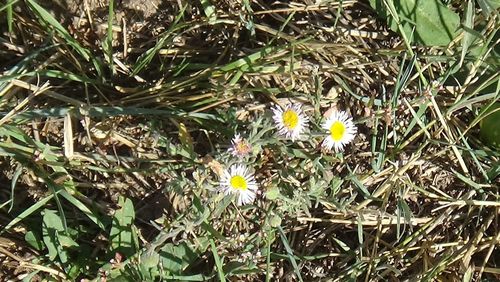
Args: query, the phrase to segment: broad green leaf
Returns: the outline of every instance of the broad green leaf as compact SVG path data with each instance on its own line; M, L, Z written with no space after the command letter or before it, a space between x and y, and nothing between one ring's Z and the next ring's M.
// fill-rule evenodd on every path
M58 234L58 238L59 242L62 247L77 247L78 245L78 243L77 243L71 238L70 237L63 234Z
M488 145L492 147L500 148L500 103L496 103L487 110L486 115L480 122L480 135L484 142Z
M159 252L161 261L165 272L170 275L183 274L184 269L186 268L196 260L200 257L196 250L194 250L185 242L176 245L168 243L163 246Z
M150 281L154 281L159 275L160 274L159 267L160 257L158 253L153 250L149 250L147 251L142 253L140 257L140 263L139 268L142 276L144 280Z
M141 265L145 267L146 268L153 268L157 267L160 260L160 257L158 253L153 250L154 251L150 251L144 252L141 256Z
M404 32L407 38L411 39L411 42L428 46L440 46L447 45L456 37L460 22L459 15L454 12L444 5L438 0L407 0L403 1L383 0L370 0L371 5L381 17L386 18L391 29L396 32L400 32L398 26L398 22L390 15L389 8L394 8L395 12L398 16Z
M34 248L39 251L43 249L44 245L40 237L39 237L40 235L35 233L34 231L28 231L25 235L25 241L29 244Z
M135 212L133 204L131 200L120 196L119 204L120 208L115 213L113 219L111 231L110 230L111 247L113 251L118 252L127 256L132 256L135 252L135 245L134 242L138 241L133 238L137 236L134 232L133 224L135 217Z
M274 214L270 217L269 222L270 226L274 228L279 227L277 226L281 226L282 220L283 219L279 216L275 214Z
M267 190L265 194L267 199L273 201L271 200L275 200L280 196L280 192L278 188L278 187L274 186Z
M64 232L65 228L64 229L63 223L60 217L56 213L56 212L51 210L45 209L43 213L43 223L42 228L43 240L48 250L50 260L54 260L58 255L63 252L62 248L57 237L58 232ZM65 257L64 254L61 258L62 262Z

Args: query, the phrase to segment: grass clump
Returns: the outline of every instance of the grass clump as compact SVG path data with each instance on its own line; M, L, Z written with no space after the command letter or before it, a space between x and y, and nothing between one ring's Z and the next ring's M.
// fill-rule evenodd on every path
M498 279L498 195L500 167L498 149L481 139L480 126L499 97L498 54L498 14L488 1L433 1L444 14L453 14L453 31L445 38L413 37L410 19L428 21L389 1L326 1L289 3L257 1L132 1L89 2L83 5L67 0L63 8L58 1L1 1L0 54L0 163L2 167L0 255L2 279L42 280L129 281L279 280L463 280Z

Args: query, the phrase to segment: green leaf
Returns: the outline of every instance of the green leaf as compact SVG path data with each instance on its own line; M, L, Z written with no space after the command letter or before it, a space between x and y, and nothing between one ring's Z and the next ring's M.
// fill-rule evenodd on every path
M107 58L107 63L108 63L111 70L111 74L112 76L114 72L113 63L113 49L112 45L113 35L113 31L114 9L114 0L110 0L109 2L108 0L108 23L106 40L103 41L102 46L104 51Z
M77 247L78 245L72 238L63 234L58 234L58 238L59 242L62 247Z
M39 276L36 275L41 271L37 270L35 271L34 271L30 273L29 273L25 276L24 277L21 281L23 282L27 282L36 281L35 279L39 277Z
M155 116L162 116L189 119L203 119L223 122L223 120L215 115L204 113L194 113L177 110L161 110L144 108L128 107L83 107L76 109L73 107L64 107L60 108L54 107L44 109L39 109L27 111L19 114L14 117L14 119L32 119L40 117L64 117L70 112L76 118L88 116L93 117L106 117L126 115L140 116L144 115ZM9 131L19 130L13 126L8 126Z
M253 67L256 62L263 59L271 54L275 54L281 51L300 44L305 42L307 40L299 40L293 43L280 46L272 46L263 48L256 52L245 57L238 59L235 61L227 64L219 69L224 72L228 72L232 70L240 68L240 69L244 66Z
M159 266L160 259L160 255L152 249L142 253L140 257L140 262L139 269L141 273L141 275L145 281L154 281L160 275Z
M198 253L194 250L185 242L176 245L172 243L168 243L163 246L159 252L160 256L161 262L166 272L171 275L182 274L185 268L187 267L200 257Z
M283 219L279 216L275 214L274 214L270 217L269 222L270 226L274 228L279 227L277 226L281 226L282 220Z
M347 177L348 181L349 180L359 189L366 198L370 198L371 196L370 192L367 189L364 184L360 181L356 175L352 174Z
M492 147L500 148L500 129L498 125L500 124L500 103L496 103L488 108L485 113L486 116L481 120L480 125L480 135L483 141L488 145Z
M33 231L28 231L25 235L25 241L29 244L34 248L39 251L43 249L44 245L41 239L39 234L37 234Z
M110 233L111 245L112 251L118 252L127 256L132 256L135 252L135 246L134 242L138 241L134 237L138 236L134 231L133 224L135 217L135 213L133 204L131 200L120 196L119 202L119 206L122 207L116 211L113 218L112 227Z
M205 14L207 17L209 21L209 23L214 23L217 19L215 8L208 0L200 0L201 3Z
M411 39L411 42L428 46L438 46L447 45L453 40L457 33L460 23L459 15L448 8L438 0L424 0L426 1L414 0L397 1L389 0L370 0L370 4L376 11L380 17L386 18L391 29L396 32L404 32L407 38ZM390 12L394 12L400 19L396 19ZM402 30L399 30L398 24L401 24Z
M352 251L350 247L345 243L339 239L338 239L334 237L330 238L339 245L338 246L343 250L343 251L347 253L347 252L351 252Z
M144 252L141 256L141 265L148 269L151 268L155 268L157 267L160 260L160 258L159 254L153 251L149 252Z
M45 209L43 213L43 223L42 228L43 240L48 250L49 254L49 259L54 260L59 254L63 253L62 247L59 242L58 237L58 232L64 232L65 228L64 229L63 223L60 217L56 213L56 212L51 210ZM61 261L65 262L64 261L66 257L64 253L61 258Z
M278 188L279 187L273 186L265 192L266 197L267 199L273 201L271 200L275 200L280 196L280 192Z

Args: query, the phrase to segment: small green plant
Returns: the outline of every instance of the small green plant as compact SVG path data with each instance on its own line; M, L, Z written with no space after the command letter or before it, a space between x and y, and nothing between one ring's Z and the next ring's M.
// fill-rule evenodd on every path
M393 31L401 33L413 43L429 46L440 46L447 45L458 35L460 24L460 19L459 15L451 10L439 0L427 0L423 1L415 0L400 1L386 0L370 0L370 4L377 12L379 16L387 20L389 26Z

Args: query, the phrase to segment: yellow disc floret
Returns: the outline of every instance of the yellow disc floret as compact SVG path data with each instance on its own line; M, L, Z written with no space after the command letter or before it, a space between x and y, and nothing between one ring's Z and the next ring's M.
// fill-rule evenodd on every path
M299 117L297 113L295 111L291 110L287 110L282 114L283 122L284 126L288 128L289 129L293 129L298 125L299 121Z
M346 130L346 129L345 125L341 122L340 121L336 121L331 125L330 130L330 134L332 138L334 141L338 141L342 140L343 137Z
M233 189L246 190L247 188L247 182L244 177L243 177L239 175L234 175L236 176L232 176L230 180L230 184Z

